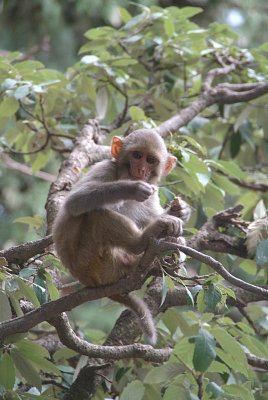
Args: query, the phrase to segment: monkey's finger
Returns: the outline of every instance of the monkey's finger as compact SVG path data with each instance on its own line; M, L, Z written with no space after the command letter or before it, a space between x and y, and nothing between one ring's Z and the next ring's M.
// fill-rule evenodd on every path
M181 219L175 219L170 221L172 222L169 225L168 230L168 234L172 235L173 236L178 236L182 234L182 224L180 220Z

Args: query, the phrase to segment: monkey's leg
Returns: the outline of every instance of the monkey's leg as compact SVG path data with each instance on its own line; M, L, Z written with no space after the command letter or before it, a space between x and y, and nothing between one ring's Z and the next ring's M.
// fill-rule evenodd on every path
M167 237L168 236L173 237L177 237L181 235L183 230L182 229L182 221L178 218L170 215L164 214L159 217L145 229L143 233L142 238L150 237L159 238Z
M138 265L140 258L137 254L145 250L146 246L142 237L142 231L138 229L134 222L128 218L120 214L106 209L94 211L88 215L87 226L90 226L96 253L97 245L104 248L103 256L96 260L94 271L90 271L90 280L94 274L94 283L101 285L111 283L116 281L129 273L131 268L135 268ZM137 315L146 339L150 344L155 345L157 338L156 331L151 313L145 302L134 294L128 294L124 295L118 294L110 297L111 299L120 303L131 309ZM128 250L135 254L127 254Z
M142 231L138 228L134 222L125 216L111 210L105 209L99 209L101 210L96 210L88 215L88 221L86 221L86 225L92 230L92 235L94 239L94 244L93 251L101 243L109 246L122 248L134 254L140 254L145 251L148 245L150 238L154 237L158 238L166 236L172 236L176 237L182 234L182 221L178 218L167 215L162 215Z
M84 233L90 229L90 239L92 236L92 250L96 251L100 244L104 246L122 248L134 254L141 254L146 249L147 245L142 238L142 231L138 228L134 222L125 216L109 209L100 209L89 213L84 222ZM87 236L83 234L83 238L81 238L84 242L81 247L84 246Z

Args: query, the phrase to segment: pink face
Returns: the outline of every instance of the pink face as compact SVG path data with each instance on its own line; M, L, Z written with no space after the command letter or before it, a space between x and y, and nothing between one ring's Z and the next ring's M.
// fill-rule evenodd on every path
M146 182L148 182L150 179L152 172L157 166L159 163L159 161L157 157L145 151L140 150L137 150L130 152L129 156L130 166L130 174L132 179L137 180L142 180Z

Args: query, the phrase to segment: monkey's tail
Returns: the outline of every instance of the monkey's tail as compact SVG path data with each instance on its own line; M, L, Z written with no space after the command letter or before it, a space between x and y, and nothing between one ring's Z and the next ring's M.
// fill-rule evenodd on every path
M155 345L157 340L157 335L155 326L153 318L151 312L146 304L144 300L133 294L121 295L116 295L110 296L111 299L124 305L129 308L137 315L146 340L148 342L152 345Z

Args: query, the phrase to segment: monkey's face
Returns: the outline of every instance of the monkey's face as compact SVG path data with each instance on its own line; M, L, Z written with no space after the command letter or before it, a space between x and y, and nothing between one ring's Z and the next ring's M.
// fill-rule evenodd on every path
M133 150L135 151L130 151L128 156L129 160L129 174L131 179L136 180L142 180L146 182L150 182L152 177L155 177L155 175L158 175L158 170L159 160L156 155L152 154L145 150Z

